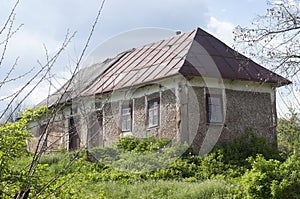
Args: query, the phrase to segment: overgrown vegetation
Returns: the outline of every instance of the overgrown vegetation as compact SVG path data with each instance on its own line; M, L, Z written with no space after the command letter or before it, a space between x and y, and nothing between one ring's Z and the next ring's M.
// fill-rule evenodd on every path
M300 129L300 121L298 113L293 109L290 109L289 113L287 117L288 118L280 118L278 121L277 131L278 139L278 144L280 149L289 153L295 151L299 150L300 144L300 133L299 135Z
M37 107L33 109L26 109L22 114L21 112L20 118L16 122L8 123L0 127L0 196L1 198L5 197L10 198L19 191L22 190L26 182L30 180L24 167L19 167L18 165L23 163L23 161L20 161L20 158L28 156L29 154L26 150L26 140L30 139L31 135L27 129L29 121L35 120L45 114L46 110L47 111L45 107ZM33 175L32 180L37 177Z
M225 145L216 147L212 152L202 157L198 156L186 145L176 144L167 139L159 140L152 137L144 139L139 139L131 137L123 137L113 147L101 148L96 148L86 151L60 152L42 155L34 174L28 178L27 172L33 155L24 150L26 145L25 140L30 136L26 128L28 121L42 115L46 110L41 108L35 110L27 110L16 123L10 123L1 127L0 142L1 162L0 194L1 198L14 198L25 185L30 185L28 198L300 198L300 158L296 150L292 150L285 144L292 144L284 142L279 143L285 151L278 151L275 145L266 144L266 139L249 132ZM280 133L287 133L291 128L295 131L292 135L298 136L298 123L294 125L295 117L280 124L278 136L284 136ZM293 144L292 149L296 149L297 144Z

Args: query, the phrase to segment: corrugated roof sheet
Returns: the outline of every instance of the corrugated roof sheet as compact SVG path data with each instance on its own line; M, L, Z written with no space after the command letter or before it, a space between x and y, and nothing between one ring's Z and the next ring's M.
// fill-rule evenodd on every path
M198 28L189 32L174 36L174 37L127 51L119 55L111 61L105 63L101 63L97 66L82 69L77 76L82 78L74 78L82 81L80 89L74 94L64 98L67 100L79 95L84 96L92 95L142 84L174 75L179 74L187 76L192 76L213 77L236 80L243 80L259 82L273 83L277 86L285 85L291 83L290 81L257 64L248 58L240 54L213 36ZM73 85L69 90L75 89Z

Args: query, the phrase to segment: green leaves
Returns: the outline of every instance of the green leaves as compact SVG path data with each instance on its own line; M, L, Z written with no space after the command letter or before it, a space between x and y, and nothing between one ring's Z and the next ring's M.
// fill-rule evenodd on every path
M294 151L298 151L300 148L300 120L298 115L295 111L294 109L290 109L289 117L287 118L282 118L278 120L277 130L278 140L278 144L281 149L284 150L289 153Z
M240 179L240 183L238 194L242 198L271 198L275 199L290 198L299 198L300 194L300 160L299 155L292 155L282 163L280 161L272 159L266 160L262 155L258 155L254 158L248 158L252 168L247 171Z
M25 180L25 168L19 168L15 166L16 161L23 156L28 154L26 147L27 147L26 140L30 139L31 135L28 129L29 122L43 116L47 111L46 107L38 107L31 109L27 109L22 113L18 121L11 123L7 123L3 126L0 126L0 193L9 197L13 197L17 190L20 191L20 187L21 187Z
M211 153L203 157L194 154L188 146L175 144L166 139L160 140L153 137L142 139L130 137L123 137L114 147L96 148L87 151L62 152L42 155L34 174L28 178L28 167L31 157L27 156L25 139L29 138L27 127L29 120L41 117L46 113L45 109L37 109L24 113L18 122L8 124L1 129L0 139L6 140L1 143L0 158L1 173L0 189L2 198L12 198L30 181L30 190L29 197L54 198L69 198L136 197L148 197L145 191L157 197L169 197L176 198L201 196L209 198L300 198L300 157L295 153L284 159L280 158L276 149L266 143L265 139L250 133L245 133L242 137L232 140L229 144L215 148ZM145 186L143 191L133 189L138 184ZM135 190L135 195L129 194L128 190ZM171 184L177 189L171 189L166 186ZM159 186L152 185L160 182ZM109 185L115 188L110 190Z
M168 139L157 139L153 137L143 138L141 139L129 136L124 136L126 137L123 137L118 141L117 146L120 149L126 152L130 152L131 151L139 153L145 152L154 151L161 149L167 146L171 141Z

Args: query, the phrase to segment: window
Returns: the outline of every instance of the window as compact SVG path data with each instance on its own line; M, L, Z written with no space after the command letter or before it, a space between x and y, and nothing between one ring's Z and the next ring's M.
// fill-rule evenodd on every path
M207 95L207 118L209 123L222 123L223 121L223 113L222 108L223 110L222 103L222 96L220 95Z
M148 102L148 127L154 127L159 125L159 99L154 99L156 100L152 100Z
M122 106L121 115L121 119L122 131L131 131L132 114L132 110L131 105L126 105L128 106Z

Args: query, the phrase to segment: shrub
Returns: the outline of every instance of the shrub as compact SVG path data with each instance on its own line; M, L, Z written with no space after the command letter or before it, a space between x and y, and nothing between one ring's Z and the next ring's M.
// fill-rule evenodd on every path
M300 197L300 159L298 155L293 155L286 160L285 162L281 163L280 161L272 159L266 160L262 155L258 155L254 158L249 158L252 168L245 173L240 179L240 184L232 190L238 198L272 198L276 199L287 198L287 199Z
M256 135L256 134L250 131L246 131L241 137L238 137L232 140L228 143L224 145L216 147L213 151L218 151L218 153L222 154L222 161L226 164L242 166L246 166L248 168L251 166L247 160L248 157L254 157L258 154L262 154L266 159L274 159L281 160L279 153L279 152L276 147L276 143L272 144L272 145L267 143L265 137Z
M139 139L134 137L129 136L125 136L121 138L120 138L116 145L117 147L118 148L126 152L131 151L135 149L139 143Z
M156 139L155 137L141 138L141 139L129 136L123 136L117 143L117 148L118 148L126 152L134 151L135 152L139 153L144 152L155 151L163 148L168 145L171 141L170 140L165 138L161 139Z
M215 177L223 174L226 170L226 166L223 161L223 154L222 154L217 151L208 154L202 158L201 163L199 167L199 171L197 174L197 178L200 179L211 179Z
M289 109L289 113L288 118L280 118L278 121L277 129L278 141L278 145L280 149L286 152L290 153L294 151L299 151L300 147L300 122L299 113L298 113L293 109Z
M172 198L176 199L187 198L225 198L229 191L229 186L226 182L213 180L213 181L208 180L200 183L199 182L195 183L175 181L164 181L160 180L156 181L150 181L138 182L131 184L121 184L113 182L106 182L98 185L98 189L103 194L104 198L140 198ZM94 197L98 197L95 194Z
M49 154L46 154L41 157L39 161L40 164L46 164L51 165L57 163L64 158L65 158L65 154L61 153L53 153Z
M90 150L89 149L89 153L94 159L99 160L103 161L102 162L110 164L113 161L115 161L119 159L120 152L121 151L113 147L109 147L99 148L97 147Z

